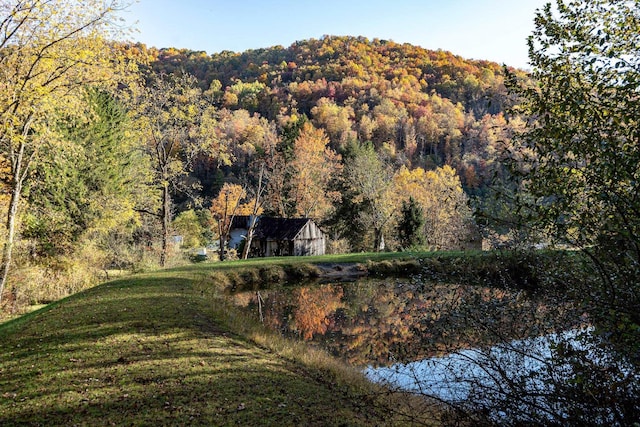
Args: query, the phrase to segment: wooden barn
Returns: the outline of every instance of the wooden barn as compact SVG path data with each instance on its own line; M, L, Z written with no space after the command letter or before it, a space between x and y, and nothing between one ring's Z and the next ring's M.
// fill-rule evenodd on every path
M256 218L256 225L249 253L249 257L294 256L321 255L325 253L326 236L315 223L314 221L308 218L278 218L261 216ZM252 216L236 216L233 220L230 233L229 247L237 249L246 238Z

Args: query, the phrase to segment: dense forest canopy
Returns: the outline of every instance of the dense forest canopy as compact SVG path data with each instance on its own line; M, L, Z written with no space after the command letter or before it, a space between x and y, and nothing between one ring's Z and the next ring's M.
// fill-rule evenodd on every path
M504 69L497 63L464 59L444 51L433 51L412 45L362 37L328 36L296 42L287 48L277 46L238 53L225 51L211 55L184 49L158 49L140 44L114 43L105 46L117 60L112 61L112 86L80 84L77 98L87 113L77 120L64 113L48 122L65 143L34 150L23 198L30 208L21 210L22 230L18 232L19 263L29 271L34 264L61 267L60 258L71 256L83 247L105 267L133 265L157 251L161 265L166 264L171 234L182 234L190 245L206 245L220 238L216 219L209 209L225 184L240 186L245 197L238 204L258 200L261 212L279 217L312 217L330 234L330 251L407 249L407 240L397 230L425 237L416 240L424 248L449 249L479 245L480 237L469 206L471 198L483 204L490 183L503 173L498 156L522 121L505 113L516 102L504 86ZM414 231L401 224L402 208L411 198L424 217ZM108 159L115 168L94 167L85 153L100 153L94 159ZM108 212L93 212L94 206L108 202ZM114 126L121 132L107 135L100 128ZM126 225L106 220L117 216L127 218ZM115 183L127 183L125 192L113 190ZM136 255L143 246L152 250ZM511 70L525 78L523 70Z
M73 0L49 2L1 2L8 18L2 22L1 62L4 90L0 105L4 125L1 136L7 219L2 287L14 263L24 280L69 272L69 266L79 260L91 271L156 262L169 263L172 235L181 234L189 245L202 246L225 240L212 205L224 188L241 187L239 206L253 202L254 210L278 217L311 217L330 235L329 250L336 252L410 248L453 249L479 245L480 235L469 202L486 202L489 184L504 174L499 155L523 121L505 112L517 102L506 90L503 66L487 61L467 60L449 53L391 41L347 36L330 36L237 53L225 51L216 54L111 41L118 32L115 16L125 6L118 1L84 3ZM403 209L410 201L417 216L410 226L403 222ZM524 71L511 71L526 79Z
M265 119L275 124L281 135L292 122L303 116L327 133L332 150L343 153L350 142L371 142L378 153L394 165L428 169L449 165L456 169L464 187L470 194L484 190L494 172L492 168L500 144L508 142L511 128L518 128L518 119L508 124L504 112L515 102L505 89L502 66L493 62L465 60L448 52L427 50L417 46L361 37L342 37L326 36L319 40L312 39L297 42L287 48L279 46L240 53L223 52L212 55L187 50L146 48L142 45L129 46L140 56L149 60L149 68L156 73L186 72L197 77L201 88L208 93L221 114L232 114L235 121ZM239 166L246 166L246 152L231 147ZM228 113L223 111L245 110L249 114L242 119L238 113ZM250 150L245 141L237 141L235 145L243 145ZM204 191L215 195L216 188Z

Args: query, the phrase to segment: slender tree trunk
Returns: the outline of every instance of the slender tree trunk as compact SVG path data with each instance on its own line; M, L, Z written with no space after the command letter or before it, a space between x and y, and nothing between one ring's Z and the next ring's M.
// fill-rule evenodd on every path
M376 252L380 252L380 248L382 239L382 230L377 228L374 228L374 251Z
M11 265L13 245L15 237L15 222L17 215L18 207L22 186L18 179L14 183L14 188L11 194L11 197L6 226L7 228L7 235L3 250L2 257L0 287L0 304L1 302L5 285L7 281Z
M218 221L219 229L220 246L219 251L219 261L225 261L225 246L227 239L227 234L229 233L229 229L230 225L227 226L228 215L227 217L228 201L229 192L227 191L225 194L225 201L224 214L222 220L222 225Z
M223 231L223 227L219 219L218 221L219 241L219 261L224 261L225 257L224 252L225 241L225 237Z
M25 147L26 143L22 141L19 146L17 152L14 153L12 164L12 190L10 203L6 222L7 234L2 254L2 261L0 267L0 304L4 290L9 274L12 258L12 253L15 236L15 223L17 216L19 203L24 180L26 176L26 169L28 169L30 162L30 158L24 163ZM30 128L30 120L23 130L23 134L25 137Z
M259 178L258 189L256 195L255 201L248 229L244 248L241 259L246 260L248 257L253 237L257 222L257 216L260 206L260 200L263 189L262 187L264 171L264 163L261 168Z
M219 247L220 245L219 252L219 259L220 261L224 261L225 259L225 253L224 248L226 244L226 241L223 235L221 235L219 239Z
M170 218L171 214L170 197L168 184L165 183L163 186L162 215L161 222L162 220L162 248L160 258L160 266L165 267L167 258L168 248L169 234Z
M255 228L257 221L256 215L254 210L254 213L250 219L250 223L248 229L245 243L242 254L241 259L245 260L248 259L248 256L254 233Z

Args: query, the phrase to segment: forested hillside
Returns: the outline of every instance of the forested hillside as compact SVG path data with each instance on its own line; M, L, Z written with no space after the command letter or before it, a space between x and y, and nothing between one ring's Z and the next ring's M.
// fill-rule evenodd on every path
M232 110L244 110L276 123L280 131L298 117L307 116L317 128L323 128L330 140L330 147L341 153L351 141L372 142L377 151L395 164L430 169L447 164L456 168L466 190L482 189L488 182L488 172L494 159L497 142L508 139L508 129L518 124L506 124L505 109L513 104L504 86L502 65L490 62L465 60L446 51L431 51L415 46L374 39L327 36L320 40L299 41L287 48L279 46L240 53L223 52L209 56L202 52L171 49L155 50L137 46L151 61L151 68L157 73L187 72L197 77L201 88L210 90L217 108Z
M427 50L416 46L375 39L327 36L298 42L286 48L280 46L237 53L223 52L212 55L187 50L147 48L141 45L127 46L131 52L147 61L145 68L153 75L189 74L196 77L198 86L214 111L208 132L214 145L194 158L190 177L202 185L199 194L205 207L219 193L223 182L234 182L255 193L261 169L268 178L262 206L265 213L284 217L311 216L328 229L341 250L378 249L383 238L393 250L407 245L397 233L403 205L408 209L410 195L424 216L418 241L437 249L459 248L479 238L468 206L469 196L483 198L491 181L501 174L499 155L509 143L513 131L522 125L517 116L507 119L505 111L515 102L505 89L502 65L490 62L465 60L448 52ZM180 211L196 205L193 199L175 193ZM524 77L523 71L512 71Z
M227 241L231 217L236 214L264 214L281 217L311 217L329 234L329 252L479 247L481 234L473 215L472 203L483 203L489 183L503 173L499 156L522 121L505 113L515 101L506 92L501 64L466 60L449 53L384 40L330 36L240 53L222 52L214 54L115 42L105 36L110 8L77 33L61 16L60 32L48 32L48 26L24 26L49 15L55 4L17 10L3 26L5 56L1 64L7 86L0 103L6 128L2 131L4 187L3 207L8 223L3 266L4 304L17 305L53 299L91 284L112 269L143 269L155 265L170 265L182 257L175 249L172 236L183 236L183 249Z

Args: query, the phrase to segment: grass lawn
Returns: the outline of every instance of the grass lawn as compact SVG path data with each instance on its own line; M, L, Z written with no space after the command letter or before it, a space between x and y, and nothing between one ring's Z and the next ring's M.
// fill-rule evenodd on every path
M213 269L283 262L272 260L204 264L123 278L110 282L0 325L0 425L87 425L279 425L283 426L370 425L400 425L409 423L408 419L397 415L395 410L416 415L410 398L391 395L363 380L361 376L330 358L299 343L289 343L240 318L223 300L210 274ZM336 258L326 257L315 262L336 262ZM358 255L342 262L358 262ZM298 262L290 257L285 262Z

